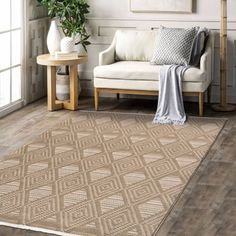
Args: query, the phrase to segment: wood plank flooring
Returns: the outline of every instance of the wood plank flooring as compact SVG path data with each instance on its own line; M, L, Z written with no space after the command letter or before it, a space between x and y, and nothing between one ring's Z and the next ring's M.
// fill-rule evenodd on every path
M206 106L205 116L214 117L227 117L229 120L212 148L174 207L161 226L154 235L161 236L236 236L236 142L236 112L232 113L216 113ZM11 152L26 143L31 141L41 133L56 123L71 116L77 115L79 111L73 112L64 110L53 112L48 112L47 107L46 100L42 99L28 106L5 117L0 120L0 158L4 158L4 154ZM110 98L103 98L100 102L100 110L109 112L113 111L139 113L154 113L156 109L156 103L154 100L138 99L122 99L118 100ZM0 226L0 236L46 236L47 234L25 230L16 229L9 227ZM79 104L80 110L94 110L93 99L89 98L81 98ZM186 103L185 106L188 115L198 115L198 103Z

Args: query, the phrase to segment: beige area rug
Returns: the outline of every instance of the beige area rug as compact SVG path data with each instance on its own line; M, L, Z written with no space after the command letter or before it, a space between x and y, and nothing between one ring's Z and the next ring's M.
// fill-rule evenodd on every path
M205 118L190 118L186 124L182 126L158 125L152 124L153 115L143 115L108 113L80 112L77 117L65 121L44 133L36 141L24 146L14 153L1 159L0 164L0 224L23 228L27 228L64 235L68 234L98 236L102 235L121 236L149 236L154 232L188 182L193 173L199 165L224 125L225 120Z

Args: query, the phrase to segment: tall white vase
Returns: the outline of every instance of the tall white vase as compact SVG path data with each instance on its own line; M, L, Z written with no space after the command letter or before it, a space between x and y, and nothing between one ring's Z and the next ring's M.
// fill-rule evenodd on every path
M61 36L60 32L58 28L55 20L52 20L51 23L49 31L47 37L47 45L49 52L51 55L55 55L56 50L57 51L60 51L60 46Z

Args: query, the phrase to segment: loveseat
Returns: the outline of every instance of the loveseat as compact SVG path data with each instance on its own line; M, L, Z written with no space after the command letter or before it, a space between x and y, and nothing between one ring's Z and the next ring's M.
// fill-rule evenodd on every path
M94 68L94 88L95 110L98 110L99 102L99 94L102 93L127 94L144 95L158 95L159 85L159 78L161 65L150 65L150 59L152 58L158 31L151 31L118 30L116 33L112 42L108 49L99 54L99 66ZM182 84L183 96L197 96L199 103L199 115L203 116L204 95L207 90L208 102L210 102L211 92L213 51L214 47L214 38L211 32L204 53L201 57L199 69L198 67L193 67L187 70L184 76Z

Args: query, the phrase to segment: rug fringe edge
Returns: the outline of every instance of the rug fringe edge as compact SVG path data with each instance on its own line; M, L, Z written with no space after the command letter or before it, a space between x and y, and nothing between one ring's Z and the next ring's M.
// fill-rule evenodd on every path
M38 227L29 226L20 224L16 224L4 222L0 221L0 226L6 226L15 228L25 230L29 230L39 232L50 234L52 234L60 236L84 236L82 235L68 233L57 231L52 230Z

